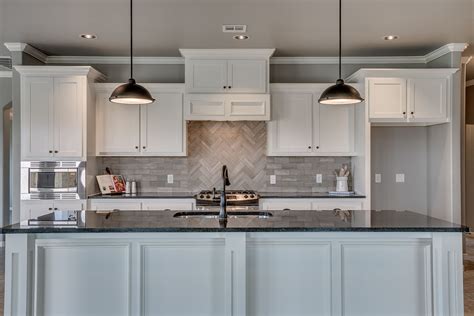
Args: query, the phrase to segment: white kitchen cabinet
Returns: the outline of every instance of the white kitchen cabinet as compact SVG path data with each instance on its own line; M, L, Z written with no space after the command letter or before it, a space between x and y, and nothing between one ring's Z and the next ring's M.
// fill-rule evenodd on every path
M224 93L228 84L228 77L227 60L211 60L205 59L203 60L190 60L186 66L186 88L188 92L195 93Z
M195 209L195 199L143 199L142 202L142 210L147 211L159 211L163 210L180 211L190 211Z
M264 94L187 94L184 101L185 113L185 120L197 120L228 121L250 120L261 121L270 119L270 95Z
M20 220L22 221L38 217L39 216L45 215L54 211L62 211L81 210L85 210L86 206L85 200L22 200L20 204Z
M135 154L140 152L140 105L116 104L109 101L110 93L101 93L97 95L97 119L96 123L97 141L97 155L104 155L111 154L120 155Z
M283 198L264 198L259 201L262 210L311 210L334 210L338 209L343 210L360 210L364 209L365 198L359 198L356 199L352 198Z
M90 67L48 66L16 66L16 70L21 74L21 144L21 156L23 160L82 160L86 159L87 124L86 115L88 108L88 81L98 80L102 75Z
M268 93L269 77L269 60L275 49L180 49L181 54L185 57L185 73L186 93L245 93L249 94Z
M227 63L228 72L227 89L226 89L228 93L266 93L267 91L268 80L267 75L267 60L249 60L243 59L241 60L229 60Z
M417 78L408 80L408 97L407 106L408 120L411 122L446 122L448 117L447 109L448 109L448 78Z
M150 84L146 86L155 98L156 102L146 105L112 104L108 99L116 84L97 84L96 88L97 92L97 119L96 123L97 137L97 155L102 156L186 156L186 126L183 116L183 84Z
M89 200L89 210L109 211L118 210L137 211L141 211L141 199L125 199L116 198L112 199L93 199Z
M350 156L354 155L355 113L354 105L322 105L317 102L320 95L328 85L315 84L273 84L272 89L272 101L273 107L272 120L268 123L267 136L267 155L272 156Z
M361 69L346 80L366 84L366 102L369 109L369 121L376 125L431 125L449 122L451 109L453 84L452 76L459 69Z
M272 121L268 123L268 136L271 140L269 144L269 154L274 153L291 153L295 154L302 153L312 153L313 137L312 133L313 129L313 120L312 116L313 106L313 94L309 93L274 93L272 96L273 111L272 116Z

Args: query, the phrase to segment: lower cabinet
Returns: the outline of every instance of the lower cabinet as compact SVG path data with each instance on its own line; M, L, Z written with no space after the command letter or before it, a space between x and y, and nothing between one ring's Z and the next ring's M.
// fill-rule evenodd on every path
M186 210L193 210L195 205L194 199L145 199L115 198L111 200L103 199L93 199L89 200L89 210L115 210L138 211L142 210L147 211L152 211L175 210L179 211Z
M359 199L349 198L347 199L343 198L330 199L324 198L326 199L260 199L260 208L263 210L333 210L362 210L364 206L365 199Z
M20 220L22 221L26 220L50 213L53 211L80 210L86 209L86 200L23 200L20 204Z

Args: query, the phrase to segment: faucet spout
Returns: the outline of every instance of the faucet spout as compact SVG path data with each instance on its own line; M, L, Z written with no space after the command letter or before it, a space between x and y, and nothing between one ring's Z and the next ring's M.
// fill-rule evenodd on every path
M224 165L222 169L222 173L223 187L221 191L220 204L219 221L227 221L227 212L226 208L227 204L226 193L226 186L230 186L230 182L228 174L228 169L226 165Z

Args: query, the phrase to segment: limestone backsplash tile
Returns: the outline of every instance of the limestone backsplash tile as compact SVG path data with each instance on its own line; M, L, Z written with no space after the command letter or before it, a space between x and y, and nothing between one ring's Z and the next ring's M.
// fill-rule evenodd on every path
M205 122L195 121L188 123L188 157L104 157L99 160L99 173L103 173L105 167L110 167L114 173L122 174L128 179L133 179L137 181L139 190L143 192L188 191L195 191L222 187L220 175L223 163L228 166L231 183L230 188L241 189L253 189L259 191L298 192L325 192L335 189L335 178L333 171L343 164L350 164L351 157L266 157L266 124L262 122ZM315 178L318 173L323 174L323 184L317 184ZM174 174L174 184L167 184L167 174ZM277 181L275 185L270 185L270 175L276 175Z

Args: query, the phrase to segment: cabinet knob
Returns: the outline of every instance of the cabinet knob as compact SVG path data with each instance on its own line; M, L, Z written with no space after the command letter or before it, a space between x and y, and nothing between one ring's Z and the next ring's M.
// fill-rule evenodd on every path
M311 149L312 147L313 146L308 146L308 149Z
M49 150L49 153L53 153L53 151L51 150Z
M54 210L58 210L59 209L55 207Z
M223 86L224 91L227 87L225 86Z
M406 112L403 112L403 115L406 115Z
M135 146L135 149L139 149L139 146Z
M233 86L228 86L228 89L231 89L232 87Z
M144 149L146 149L146 146L141 147Z
M51 207L47 209L51 211L53 209Z
M316 149L319 149L319 146L316 146Z
M411 115L414 115L414 112L412 110Z
M58 153L57 149L56 151L55 149L54 153Z

